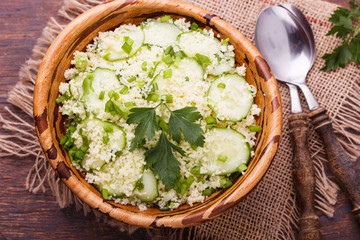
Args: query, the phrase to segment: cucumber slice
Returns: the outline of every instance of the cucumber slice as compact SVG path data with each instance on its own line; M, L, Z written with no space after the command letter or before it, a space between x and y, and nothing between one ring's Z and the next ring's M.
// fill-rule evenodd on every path
M169 92L169 90L173 89L175 86L174 79L178 80L181 79L185 82L188 81L199 81L203 80L204 75L204 71L197 61L192 58L182 58L177 67L173 65L169 66L172 71L172 76L169 78L164 78L163 73L163 71L158 74L154 79L152 83L157 83L158 88L157 93L161 95Z
M135 196L141 200L143 202L151 202L155 200L158 196L158 192L157 181L152 171L150 170L145 170L140 180L138 180L142 183L143 187L141 190L137 189L134 192Z
M156 46L166 47L172 45L176 42L177 37L182 31L175 25L171 23L167 22L160 22L152 20L143 25L143 30L145 35L145 39L144 43L147 44L158 45Z
M224 73L227 73L231 71L235 66L235 60L232 56L231 58L228 58L214 66L214 68L210 69L208 72L208 74L215 76L218 76Z
M251 155L251 151L248 142L245 142L245 137L241 134L233 129L225 128L212 128L206 137L210 139L210 141L206 143L204 147L208 149L207 161L202 162L203 167L206 171L206 174L213 175L224 175L232 173L237 171L237 167L241 164L247 164L250 159Z
M124 193L119 190L121 189L113 188L112 189L111 184L110 182L106 182L104 183L100 183L95 185L96 188L102 193L104 198L107 196L104 196L104 191L105 189L107 195L110 196L112 196L114 198L121 198L125 196L125 194Z
M143 30L139 27L130 27L126 29L121 29L117 31L109 32L107 33L107 37L99 38L98 51L99 49L100 54L105 60L110 61L115 61L119 60L126 59L134 55L140 48L143 44L145 38ZM123 45L129 44L127 48ZM128 52L124 50L124 49L131 50ZM127 38L131 39L131 44Z
M252 93L249 89L249 85L244 78L236 74L228 74L218 78L212 82L208 91L208 102L210 107L216 114L219 119L233 122L240 121L247 116L250 110L253 103L253 98Z
M180 48L180 49L184 51L187 56L191 57L195 57L197 53L208 57L211 59L214 58L215 54L218 54L220 51L220 41L217 39L201 33L196 31L191 31L189 32L183 33L178 36L177 41Z
M88 137L89 144L89 148L98 146L102 146L99 151L100 151L106 147L110 148L110 151L116 154L120 152L125 148L126 140L126 135L122 128L117 125L113 123L101 121L100 119L93 118L95 119L86 119L81 123L83 130L83 134ZM80 164L83 169L88 170L88 169L95 170L100 170L104 165L112 160L111 158L105 159L98 157L91 157L87 153L84 158ZM103 139L98 137L93 137L93 135L85 134L90 131L98 132L100 136L108 136L109 140L108 145L103 143ZM104 127L106 125L111 128L112 128L112 132L105 132ZM99 152L98 156L102 156Z
M224 59L217 59L222 55L221 50L221 42L217 39L201 33L196 31L192 31L190 32L183 33L178 36L177 42L181 50L182 50L190 57L196 57L196 54L200 54L205 56L209 58L212 62L207 68L210 75L218 76L222 74L230 71L234 68L235 64L235 60L232 56Z
M97 68L89 75L92 75L91 86L87 91L84 91L84 85L78 89L79 95L79 100L83 102L87 110L91 111L94 115L98 115L100 112L104 111L105 107L106 101L99 99L100 92L102 91L106 92L110 89L115 89L121 87L118 79L116 76L115 71L109 69L103 68ZM83 82L87 74L84 74Z

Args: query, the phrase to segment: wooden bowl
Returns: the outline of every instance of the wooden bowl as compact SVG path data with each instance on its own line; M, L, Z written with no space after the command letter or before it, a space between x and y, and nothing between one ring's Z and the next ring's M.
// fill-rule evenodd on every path
M63 182L83 201L92 207L115 219L134 225L149 228L180 228L195 225L217 217L237 204L257 185L267 170L277 150L280 140L282 124L282 113L281 102L277 84L267 64L256 48L235 28L217 16L205 10L188 3L175 0L119 0L99 5L82 14L71 22L57 37L48 50L42 62L36 82L34 93L34 117L36 129L40 142L49 162ZM254 102L261 108L261 113L257 120L258 125L262 126L262 132L258 134L254 157L252 159L245 174L237 179L231 187L213 194L202 203L198 203L192 206L184 205L175 210L163 212L156 208L149 208L145 211L141 211L135 206L117 204L112 201L106 201L96 189L85 181L84 176L73 167L65 151L59 143L59 139L65 132L62 117L54 100L58 97L59 84L64 81L64 71L69 68L75 50L82 51L100 31L106 31L114 28L122 24L138 24L147 18L171 14L175 18L184 18L198 23L200 27L211 28L223 38L230 38L230 43L235 47L236 61L238 65L245 64L247 69L246 76L247 81L256 87L258 91Z

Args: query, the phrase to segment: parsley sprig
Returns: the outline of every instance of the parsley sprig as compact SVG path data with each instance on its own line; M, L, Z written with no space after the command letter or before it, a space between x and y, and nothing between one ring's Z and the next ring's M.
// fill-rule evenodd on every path
M333 70L340 66L340 67L344 68L352 59L357 66L360 62L360 23L354 27L353 20L360 17L360 6L355 0L351 0L349 3L350 10L342 7L338 7L334 12L329 19L330 22L334 24L330 31L325 35L336 35L336 37L340 38L344 41L330 53L327 53L322 57L325 61L325 66L320 70L326 71Z
M184 139L192 145L200 146L204 146L204 140L203 131L200 124L194 123L201 118L201 114L196 111L197 107L187 107L172 111L162 100L161 103L155 107L151 108L132 108L128 117L127 123L139 123L135 129L135 136L132 141L130 147L130 151L133 151L135 148L144 146L145 141L145 137L150 141L155 135L156 131L160 129L162 131L158 142L154 148L149 149L145 152L146 168L154 168L154 173L159 175L161 180L167 189L169 189L173 187L180 173L180 164L174 155L174 150L184 156L185 156L185 152L181 147L177 146L170 141L167 134L179 144L182 139L182 134L184 135ZM168 123L165 122L164 117L164 111L166 107L170 112L170 117ZM161 108L161 116L156 116L156 109L160 106Z

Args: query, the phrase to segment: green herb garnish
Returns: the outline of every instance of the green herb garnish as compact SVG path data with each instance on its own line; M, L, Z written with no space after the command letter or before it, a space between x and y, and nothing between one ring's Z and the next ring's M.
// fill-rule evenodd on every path
M342 7L338 7L334 12L329 19L330 22L334 24L330 31L325 35L335 35L344 41L330 53L327 53L321 57L325 60L325 66L320 70L326 71L333 70L339 67L344 68L349 62L354 61L355 65L359 65L360 61L360 32L358 31L360 28L360 23L354 27L353 20L360 17L360 6L355 0L351 0L349 3L350 10Z
M142 145L145 138L145 135L148 139L152 139L154 137L155 133L158 129L158 122L156 118L156 114L155 109L157 108L133 108L129 111L131 112L128 118L127 123L139 123L137 127L135 129L135 136L131 143L130 150L131 151L132 151L137 147Z
M203 146L204 142L203 130L202 130L200 125L194 122L202 117L200 113L196 111L197 107L186 107L178 110L171 111L171 113L168 125L169 125L169 134L176 142L180 143L181 137L182 139L181 132L182 132L184 136L185 140L191 144L194 144L198 146Z
M200 112L195 111L197 107L187 107L177 110L172 111L162 99L160 104L153 108L134 108L130 109L130 114L127 121L129 123L139 123L135 130L135 136L132 141L130 147L130 151L132 151L137 147L142 147L145 141L145 137L150 141L155 135L155 131L162 130L158 143L154 148L150 149L145 152L146 168L154 168L154 173L159 175L159 177L167 189L169 189L173 187L180 173L180 164L172 152L177 151L184 157L185 153L181 148L170 142L166 133L167 132L176 142L180 143L183 134L186 141L195 146L203 146L204 142L203 130L202 130L200 125L194 122L201 118ZM168 123L166 123L163 117L163 112L167 108L170 112L170 118ZM156 109L160 106L161 108L161 117L156 115Z
M159 175L160 178L164 184L167 189L173 188L175 182L180 171L179 162L173 154L173 150L178 152L184 156L185 152L179 147L171 143L162 131L159 141L155 147L155 148L149 150L145 152L146 167L149 168L154 165L154 173Z

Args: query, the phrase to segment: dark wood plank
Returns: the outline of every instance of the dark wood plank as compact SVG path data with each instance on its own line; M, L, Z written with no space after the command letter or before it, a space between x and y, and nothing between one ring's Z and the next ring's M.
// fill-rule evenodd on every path
M0 239L104 239L147 239L146 230L138 230L131 236L121 233L105 224L97 223L93 216L83 216L82 212L77 212L72 208L60 210L54 198L50 193L35 195L28 193L25 189L25 180L28 170L32 164L32 160L9 157L3 157L0 162ZM31 55L31 51L47 22L49 18L55 14L62 4L62 0L0 0L0 113L6 117L8 113L4 110L5 106L24 117L30 119L18 109L12 106L6 102L7 95L18 80L18 72L21 66ZM340 192L334 219L330 219L317 212L320 217L320 229L325 239L333 240L338 239L360 239L360 231L352 216L350 204L344 193ZM347 1L341 0L327 0L331 2L335 2L347 7ZM359 176L360 164L358 160L356 167Z

